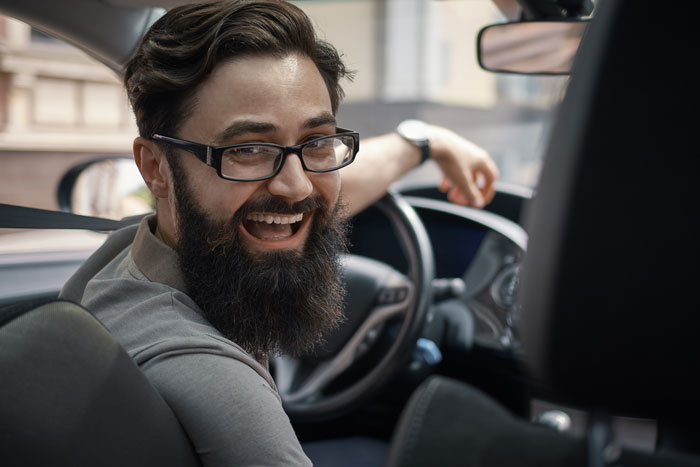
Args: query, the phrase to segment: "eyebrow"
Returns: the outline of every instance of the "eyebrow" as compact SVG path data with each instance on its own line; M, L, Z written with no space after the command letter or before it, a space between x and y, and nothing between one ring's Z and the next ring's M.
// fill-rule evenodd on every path
M217 135L214 140L215 144L225 143L238 136L250 133L269 133L274 131L278 128L274 124L267 122L262 122L251 120L241 120L233 123ZM330 112L324 112L316 116L306 120L302 126L303 129L312 129L321 126L331 124L336 127L336 119Z
M304 129L312 129L321 126L329 124L336 126L337 122L335 116L328 112L324 112L316 117L310 119L306 121L303 125Z
M244 120L235 122L219 133L217 135L214 139L214 144L221 144L243 134L252 133L266 133L273 132L276 128L276 126L270 123L253 121L251 120Z

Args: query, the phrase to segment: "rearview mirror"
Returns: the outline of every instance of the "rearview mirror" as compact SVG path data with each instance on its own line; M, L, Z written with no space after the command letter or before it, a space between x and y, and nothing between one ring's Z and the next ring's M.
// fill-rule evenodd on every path
M573 61L589 20L568 20L566 21L532 21L498 24L487 26L480 31L477 38L478 50L478 60L481 67L489 71L528 74L568 75Z

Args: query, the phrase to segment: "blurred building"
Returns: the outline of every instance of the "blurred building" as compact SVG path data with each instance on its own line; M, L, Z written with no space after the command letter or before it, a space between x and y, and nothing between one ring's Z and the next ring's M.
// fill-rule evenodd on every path
M10 18L0 16L0 202L47 208L57 208L54 193L60 176L68 167L95 154L116 153L130 153L131 143L135 134L135 127L119 79L104 66L94 61L78 50Z

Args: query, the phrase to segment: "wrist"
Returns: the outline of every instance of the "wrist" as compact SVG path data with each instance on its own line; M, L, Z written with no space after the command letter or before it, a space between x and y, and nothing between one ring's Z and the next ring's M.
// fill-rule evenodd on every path
M450 147L454 146L455 142L453 136L455 134L443 127L430 125L428 127L430 143L430 158L437 161L444 159L446 153L450 152Z

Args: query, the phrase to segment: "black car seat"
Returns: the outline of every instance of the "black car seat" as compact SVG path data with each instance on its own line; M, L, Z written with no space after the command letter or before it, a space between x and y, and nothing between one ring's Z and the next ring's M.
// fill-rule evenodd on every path
M4 466L195 466L200 465L189 440L169 407L147 380L132 360L98 321L82 307L67 301L52 301L45 303L25 303L0 309L0 463Z
M558 402L589 409L592 414L587 436L576 438L536 427L514 416L472 387L440 377L429 381L412 397L395 436L389 460L390 467L430 465L453 466L700 465L700 402L697 289L700 245L699 211L700 189L700 158L696 146L697 75L694 68L698 40L688 11L629 0L601 0L576 57L567 92L553 127L537 191L527 213L528 249L524 262L519 297L522 309L519 331L536 384L533 388ZM619 447L610 426L610 415L652 418L659 424L656 451L650 454Z
M658 421L658 451L700 454L700 378L700 355L697 336L700 308L696 299L700 253L700 208L700 159L697 148L697 74L694 64L698 42L690 11L630 0L602 0L574 64L570 84L554 125L535 199L528 214L529 245L523 268L520 297L523 309L521 335L535 375L563 401L586 407L601 415L598 428L605 432L609 414L648 418Z

